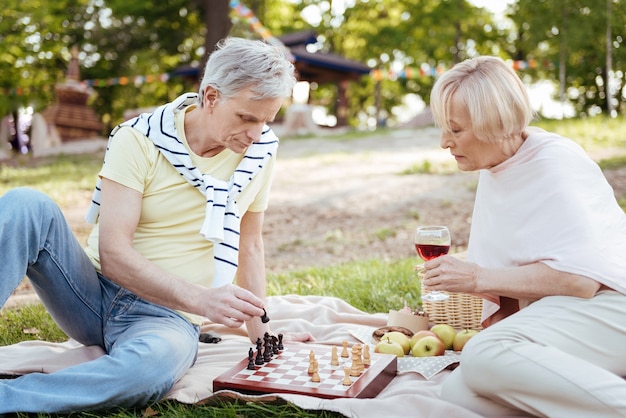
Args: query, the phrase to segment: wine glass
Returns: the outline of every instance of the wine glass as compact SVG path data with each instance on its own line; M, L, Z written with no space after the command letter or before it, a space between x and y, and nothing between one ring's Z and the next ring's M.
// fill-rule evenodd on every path
M446 226L424 226L416 228L414 241L416 250L419 256L425 261L433 259L448 253L450 248L451 242L450 232ZM422 300L434 302L447 300L450 296L445 293L438 291L432 291L422 296Z

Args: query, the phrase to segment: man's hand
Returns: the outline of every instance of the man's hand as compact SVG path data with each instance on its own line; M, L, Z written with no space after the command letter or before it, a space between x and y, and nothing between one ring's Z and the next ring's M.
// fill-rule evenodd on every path
M247 290L232 284L230 284L217 288L206 289L203 293L202 300L204 311L203 315L215 323L219 323L232 328L238 328L246 321L248 321L255 317L261 317L264 313L264 304L262 300Z

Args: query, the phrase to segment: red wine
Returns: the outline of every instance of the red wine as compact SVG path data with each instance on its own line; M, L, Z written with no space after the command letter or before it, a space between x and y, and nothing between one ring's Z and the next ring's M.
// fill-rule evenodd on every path
M448 253L451 245L443 245L421 244L415 244L416 250L418 254L423 260L427 261L438 257L444 255Z

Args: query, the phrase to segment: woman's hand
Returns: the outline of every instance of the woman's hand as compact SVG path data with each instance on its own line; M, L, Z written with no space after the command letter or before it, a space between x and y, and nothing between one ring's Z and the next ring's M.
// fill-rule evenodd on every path
M423 271L421 276L423 285L426 291L442 291L468 293L476 293L479 288L479 277L480 267L476 264L467 262L450 255L445 255L436 258L425 263L422 267Z

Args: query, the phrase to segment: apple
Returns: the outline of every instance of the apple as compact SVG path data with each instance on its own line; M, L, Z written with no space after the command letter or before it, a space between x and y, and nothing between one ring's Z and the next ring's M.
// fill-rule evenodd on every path
M415 357L419 357L440 356L445 354L445 348L444 344L438 337L434 336L425 336L416 342L412 349L412 355Z
M428 330L420 330L413 335L410 340L411 348L414 346L417 341L426 336L433 336L438 338L436 334L435 333Z
M462 351L465 345L474 335L478 334L479 331L471 329L466 329L459 331L456 335L454 339L453 346L454 351Z
M430 331L435 333L440 339L444 344L445 349L452 349L455 336L456 336L456 330L450 325L441 323L443 324L437 324L430 328Z
M388 338L386 339L382 339L375 345L374 352L378 353L389 354L393 354L399 357L404 357L404 350L402 346L398 343L391 340Z
M409 354L411 347L411 341L409 337L405 334L401 332L397 331L389 331L382 336L380 340L384 340L388 339L401 345L405 354Z

